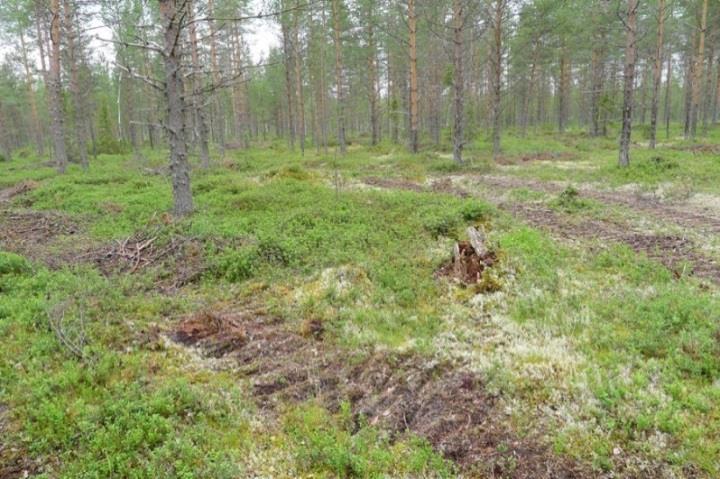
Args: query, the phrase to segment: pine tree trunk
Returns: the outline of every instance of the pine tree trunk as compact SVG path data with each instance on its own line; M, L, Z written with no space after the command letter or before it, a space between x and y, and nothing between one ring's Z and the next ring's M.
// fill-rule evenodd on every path
M305 150L305 138L306 134L304 98L302 84L302 60L299 35L299 11L300 5L296 0L296 8L293 14L293 41L295 84L295 90L297 110L297 117L298 123L297 132L299 136L301 155L304 156Z
M712 123L717 125L720 111L720 55L718 56L717 67L716 90L713 96L713 110Z
M659 0L658 11L658 24L657 31L655 55L653 67L653 90L651 104L650 129L649 147L653 150L656 146L657 124L659 105L659 99L662 71L664 35L665 11L665 0Z
M506 0L495 0L495 9L493 21L493 40L491 58L492 56L492 103L491 107L492 113L492 130L493 160L497 159L501 152L500 135L501 124L502 64L502 38L503 34L502 27Z
M623 96L622 125L621 129L620 142L619 163L621 167L625 167L629 166L630 160L629 150L630 146L632 123L633 99L635 76L635 68L637 48L637 13L639 0L627 0L628 8L626 22L626 39Z
M417 60L417 16L415 10L415 0L408 0L408 13L409 43L410 79L410 99L409 97L410 106L409 110L410 116L410 151L416 154L419 150L419 129L418 106L418 83Z
M295 110L292 77L292 50L289 30L285 19L281 19L281 29L282 33L285 71L285 80L287 104L287 109L288 119L287 124L289 135L289 143L290 149L294 151L295 145L295 134L296 136L294 110Z
M560 133L564 133L567 121L568 99L568 95L570 75L570 63L568 50L563 39L563 44L561 48L560 68L559 77L558 108L558 129Z
M49 97L50 105L51 127L53 139L53 156L57 171L61 174L65 172L67 165L67 158L65 142L65 133L61 78L61 54L60 49L62 40L61 35L61 13L59 0L51 0L50 5L51 18L50 33L51 42L50 59L49 86Z
M334 40L335 54L336 98L337 96L337 136L338 144L341 154L346 154L346 133L345 104L343 74L342 45L341 36L340 0L332 0L331 4L332 10Z
M378 144L380 137L378 105L378 74L377 57L375 37L373 24L374 20L369 14L366 28L368 45L368 89L370 112L371 136L371 144L374 146Z
M704 0L702 4L702 11L700 19L700 25L698 47L693 70L692 95L690 113L690 138L694 139L696 136L699 113L701 89L704 70L704 58L705 38L707 23L708 0Z
M200 61L199 56L196 24L194 20L194 6L192 0L186 0L186 5L189 27L189 35L191 51L191 58L193 69L192 75L193 99L192 103L195 114L199 142L200 156L200 160L202 168L209 168L210 164L209 145L209 134L205 112L204 103L204 96L202 90L202 82L200 76Z
M44 154L44 142L42 128L39 118L36 97L33 88L33 79L29 64L27 52L27 46L25 42L24 33L20 31L21 52L26 81L26 89L28 100L30 107L31 118L33 126L33 133L37 149L38 155L43 156Z
M463 159L464 139L464 79L463 62L464 40L463 36L465 23L464 0L453 0L453 78L454 110L453 133L453 160L461 165L464 161Z
M672 90L672 53L668 51L667 56L666 86L665 97L665 119L666 139L670 139L670 124L672 116L671 94Z
M77 43L76 42L77 30L75 24L73 10L69 0L64 0L65 25L67 54L70 68L70 82L69 86L74 106L74 126L78 152L83 169L89 168L87 146L87 127L86 120L87 116L85 110L81 90L79 74Z
M174 206L174 214L179 217L189 215L193 210L193 203L190 182L190 167L188 159L185 116L187 110L183 94L183 73L181 65L181 58L180 43L183 13L179 9L176 0L159 0L160 11L163 25L164 37L163 63L165 76L165 86L164 91L167 103L167 115L165 127L168 135L170 150L170 167L172 182Z
M214 18L214 0L208 0L207 5L208 11L208 15L212 20L209 21L210 36L209 40L210 48L210 55L213 83L216 88L220 85L221 81L217 50L217 29ZM214 126L215 138L220 149L220 157L224 159L225 147L225 118L219 93L213 93L213 110Z
M0 161L12 161L12 151L8 137L9 131L5 122L5 118L3 112L2 102L2 98L0 98Z

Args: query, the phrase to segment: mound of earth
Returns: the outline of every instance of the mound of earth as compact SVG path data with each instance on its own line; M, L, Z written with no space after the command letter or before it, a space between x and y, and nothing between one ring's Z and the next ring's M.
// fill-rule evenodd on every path
M203 312L187 318L176 327L171 336L174 341L197 349L203 354L228 361L243 376L250 379L254 396L263 408L271 411L284 402L294 403L316 399L332 410L337 409L341 401L349 401L355 414L357 427L365 420L388 431L393 439L408 432L423 437L446 457L457 463L464 472L472 476L543 479L595 477L592 471L552 452L535 437L520 437L512 432L498 406L498 398L486 392L481 377L444 362L434 362L414 354L396 354L380 352L354 357L314 336L306 337L288 327L287 323L257 308L250 308L237 312Z

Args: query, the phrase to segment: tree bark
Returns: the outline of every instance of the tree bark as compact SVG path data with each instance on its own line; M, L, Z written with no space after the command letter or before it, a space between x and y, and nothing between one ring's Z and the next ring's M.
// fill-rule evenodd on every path
M331 5L333 24L335 55L336 96L337 106L337 136L338 146L341 154L346 154L346 141L345 104L343 74L342 44L341 35L340 0L332 0Z
M84 101L80 84L78 58L77 32L72 5L69 0L64 0L65 25L67 54L70 70L70 81L69 85L74 107L74 125L76 142L81 165L84 169L88 169L89 165L87 147L87 115L84 106Z
M220 97L217 92L213 94L212 102L214 107L213 116L215 118L214 125L215 137L220 149L220 157L224 159L225 147L225 118ZM217 28L214 20L209 21L210 36L209 40L210 48L210 56L213 82L215 86L220 85L221 81L220 71L218 62L217 45ZM214 19L214 0L208 0L208 16Z
M667 55L666 88L665 95L665 119L666 139L670 139L670 124L672 116L671 105L672 77L672 55L670 51Z
M248 109L245 70L243 62L243 41L237 24L233 22L232 29L232 37L235 79L232 91L235 116L235 130L244 148L249 148L250 144L250 121ZM292 123L290 123L290 129L293 134L291 138L292 148L294 148L295 130ZM290 90L289 96L289 100L292 101L292 90ZM288 120L292 121L292 114Z
M707 23L708 0L704 0L702 4L702 10L700 20L700 25L698 47L693 70L692 91L692 95L690 113L690 128L689 135L693 140L696 136L699 112L701 88L704 71L704 58L705 38Z
M30 110L33 127L33 132L36 145L37 151L40 156L44 156L44 143L42 127L39 118L36 97L33 88L33 79L29 64L27 52L27 47L23 33L21 30L20 34L21 50L23 66L25 74L25 83L28 100L30 106Z
M492 130L493 160L497 159L501 152L500 136L501 124L502 74L502 50L503 46L502 41L503 32L502 28L503 20L505 13L506 0L495 0L495 5L493 17L493 38L491 58L492 67Z
M653 90L651 104L650 131L649 147L653 150L656 146L657 124L659 105L659 100L662 72L663 51L664 39L665 9L665 0L659 0L658 9L658 22L655 55L653 69Z
M637 12L639 4L639 0L627 0L628 9L625 23L626 35L623 99L622 122L620 140L619 163L621 167L628 167L631 159L629 154L632 124L633 99L635 76L635 68L637 48Z
M570 65L569 52L564 39L562 41L560 62L558 101L558 129L560 133L564 133L566 127L568 111L568 94L570 79Z
M712 123L717 125L720 111L720 55L718 56L717 67L716 90L713 96L713 116Z
M368 95L370 110L371 138L371 143L373 146L377 145L380 139L379 117L378 106L378 71L376 45L374 27L375 20L372 16L372 10L369 10L367 17L366 29L368 46Z
M186 4L189 28L189 35L191 50L191 59L193 68L192 77L192 83L193 89L192 102L196 120L196 126L198 129L198 134L201 165L204 168L209 168L210 164L209 145L209 134L205 112L204 103L204 96L202 90L202 84L200 76L200 61L199 57L196 24L194 20L194 6L192 0L186 0Z
M12 151L8 137L9 131L5 122L5 118L3 113L2 102L2 98L0 98L0 161L12 161Z
M283 18L281 21L281 29L282 33L285 71L285 81L288 119L287 123L289 135L289 143L290 149L294 151L295 145L295 132L294 101L295 97L293 93L292 74L293 69L292 66L293 59L289 28L288 29L287 20Z
M57 171L62 174L66 171L67 163L67 158L65 142L65 136L64 115L62 103L61 66L60 49L62 40L61 35L61 12L59 0L51 0L50 5L51 18L50 31L51 44L50 57L49 86L49 93L51 125L53 140L53 156Z
M460 164L464 163L463 156L463 151L465 142L464 137L464 73L463 69L464 33L465 17L464 4L464 0L453 0L453 93L454 109L453 132L453 157L454 161Z
M298 123L297 132L299 136L301 155L304 156L305 150L305 138L306 134L304 97L302 83L302 60L299 33L299 24L300 6L297 0L293 14L293 41L295 84L295 90L297 110L297 117Z
M165 77L165 86L164 91L167 103L167 115L165 127L168 135L170 150L170 168L172 180L174 207L174 214L181 217L188 215L193 212L193 203L190 182L190 167L188 159L185 118L186 108L183 92L183 74L181 64L180 40L181 36L183 12L179 11L176 0L159 0L160 10L163 25L164 37L163 62Z
M415 0L408 0L408 10L409 48L410 74L410 99L409 97L410 106L409 110L410 116L410 151L416 154L419 150L419 129L418 106L418 83L417 60L417 17L415 9Z

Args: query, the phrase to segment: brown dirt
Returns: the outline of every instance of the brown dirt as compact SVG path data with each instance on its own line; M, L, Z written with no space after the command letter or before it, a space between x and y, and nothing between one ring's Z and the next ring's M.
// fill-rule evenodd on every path
M720 233L720 218L697 210L692 208L664 203L656 199L636 194L623 192L609 192L592 190L584 188L580 190L580 195L603 203L619 205L648 214L661 221L704 232ZM536 180L508 177L486 176L477 176L473 178L490 187L506 189L511 188L526 188L551 194L560 193L565 187L564 185Z
M577 155L569 152L540 152L534 153L508 156L504 155L499 156L495 161L499 164L504 165L512 165L536 161L569 161L577 159Z
M694 144L696 145L684 146L676 146L672 147L672 149L684 151L689 151L693 153L700 154L720 154L720 145L714 144Z
M0 403L0 479L18 479L34 475L37 470L37 465L31 461L23 450L14 446L10 442L10 425L8 417L8 408Z
M662 264L677 277L689 274L720 284L720 266L715 260L699 253L690 240L676 235L655 235L632 232L627 225L617 222L593 219L589 220L573 221L549 208L540 205L514 204L500 206L533 226L547 230L556 236L568 240L586 239L599 241L604 244L611 243L620 243L625 244L635 251Z
M455 187L449 178L438 179L429 186L422 185L408 180L388 178L369 177L362 181L368 185L386 189L394 189L418 192L421 193L426 192L447 194L462 197L468 197L471 195L468 192L460 188Z
M172 335L174 340L185 345L197 347L208 356L230 359L238 365L239 372L251 380L253 393L263 408L272 412L279 403L295 403L317 398L333 411L342 400L349 400L356 415L358 428L362 416L371 424L386 429L395 438L408 431L425 438L441 453L458 464L462 470L473 476L542 479L596 477L590 470L554 454L536 438L518 436L511 431L498 407L498 398L486 393L481 378L445 363L429 363L418 355L377 353L355 358L325 342L310 338L288 328L287 324L260 309L250 308L239 312L221 313L200 313L181 322Z
M36 182L29 180L18 183L11 187L0 190L0 203L7 202L20 195L33 190L39 186Z
M44 262L51 267L58 267L72 260L74 254L55 254L47 247L52 245L54 241L63 236L72 236L78 234L80 229L73 221L60 213L48 211L0 211L0 248L26 256L32 260Z

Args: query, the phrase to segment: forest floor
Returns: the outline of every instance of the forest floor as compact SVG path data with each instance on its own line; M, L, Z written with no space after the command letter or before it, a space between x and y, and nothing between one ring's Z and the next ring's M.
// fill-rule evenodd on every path
M62 177L28 154L0 167L0 479L27 477L506 477L511 478L718 477L720 462L720 131L714 131L701 143L667 140L655 152L636 144L630 169L616 168L615 141L578 134L507 136L504 156L493 166L485 142L470 145L467 166L456 167L447 153L429 151L411 157L399 145L351 146L345 158L308 151L304 158L279 144L229 152L209 170L194 169L193 190L197 212L188 220L174 221L167 214L172 200L162 152L147 151L143 165L126 155L101 155L87 173L74 166ZM491 252L478 281L461 281L449 274L453 247L470 225L483 230Z

